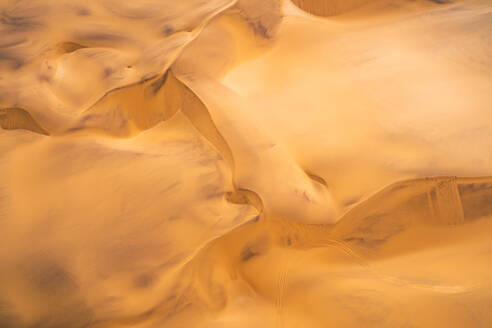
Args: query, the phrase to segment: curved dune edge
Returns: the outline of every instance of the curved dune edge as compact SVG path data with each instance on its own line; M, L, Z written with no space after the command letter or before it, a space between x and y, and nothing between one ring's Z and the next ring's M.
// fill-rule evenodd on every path
M29 112L21 108L4 108L0 110L0 126L4 129L8 130L23 129L31 131L37 133L45 135L50 135L50 133L39 124L34 119L29 113Z
M330 19L313 17L291 7L290 0L187 1L147 0L136 2L113 0L44 2L33 0L24 12L22 0L11 10L0 10L0 34L8 39L0 49L0 93L0 148L5 151L0 161L0 328L143 328L344 327L488 327L492 321L491 253L492 185L488 117L488 45L486 35L492 6L481 0L463 1L466 5L447 8L448 1L302 1L307 10Z
M196 95L191 89L176 78L171 69L162 75L134 85L120 88L109 93L95 105L85 112L84 116L71 128L67 132L99 130L104 133L120 137L129 137L137 134L173 117L179 111L183 113L203 136L213 144L229 165L233 179L233 185L237 192L246 193L246 199L243 195L233 196L229 199L242 199L251 200L251 205L258 209L264 210L264 201L260 199L265 196L258 188L264 189L269 187L256 184L249 185L238 180L236 172L237 162L233 154L235 148L238 155L239 149L248 149L241 159L241 165L243 172L247 166L247 175L254 174L248 170L252 168L247 164L248 158L254 150L254 144L247 140L237 140L231 150L231 145L216 126L208 108ZM299 174L299 186L295 186L292 194L288 195L292 200L292 208L298 208L296 204L304 204L307 211L315 211L313 216L315 221L322 222L333 222L335 218L333 207L325 189L326 185L321 178L314 178L312 183L308 180L311 175L304 173L290 157L289 169L293 177ZM270 191L268 203L273 215L277 215L279 209L285 207L275 193L285 188L281 185L277 185L274 191ZM272 163L266 166L262 174L276 176L268 171L274 169ZM224 114L223 109L216 108L216 119ZM294 219L299 216L298 211L289 214ZM245 121L245 128L249 130L250 125ZM321 202L311 198L326 199ZM229 138L237 138L237 136L229 134ZM285 176L277 178L285 180Z
M266 216L282 217L287 220L308 220L312 223L334 223L337 218L337 207L332 198L326 184L320 183L320 179L313 179L311 174L306 173L285 147L270 136L268 132L260 123L250 116L240 97L228 88L206 76L195 75L190 77L184 76L179 78L192 92L199 96L207 109L214 123L229 145L234 158L235 181L239 188L254 191L262 198ZM253 130L255 134L254 141L248 136ZM231 107L237 110L231 112ZM289 200L286 204L285 199Z
M174 76L170 68L162 75L134 85L120 88L109 93L98 103L86 111L83 117L72 127L65 132L68 133L80 131L85 132L95 130L121 137L129 137L151 128L159 123L170 119L179 111L184 114L201 135L215 147L228 164L232 173L233 181L232 181L235 192L228 195L227 199L234 203L241 204L248 204L254 206L261 214L263 210L263 203L260 197L253 191L242 188L238 189L234 177L235 162L230 147L215 125L206 107L194 93Z
M431 250L437 246L470 245L486 241L487 233L479 229L492 227L492 205L478 212L474 205L478 201L486 203L492 201L492 177L461 178L451 177L433 177L399 182L387 187L351 210L334 226L301 224L274 218L251 221L210 242L184 264L178 274L180 278L165 294L175 296L138 315L94 323L90 326L98 328L152 323L163 318L168 322L184 320L181 316L194 315L199 318L207 313L219 318L227 303L216 289L226 281L236 287L246 284L254 297L261 298L273 307L282 307L276 314L280 319L287 314L289 308L283 308L282 300L286 281L279 281L280 286L261 283L265 279L286 279L281 272L279 277L267 277L272 273L266 273L266 277L251 275L251 266L260 266L266 261L274 262L279 269L287 265L288 253L297 253L305 257L326 249L342 255L329 255L332 265L356 272L359 267L373 275L374 279L399 289L408 289L423 294L430 292L440 295L469 293L480 289L486 282L474 282L465 287L444 281L429 283L386 273L379 268L378 261L416 252L412 245L424 249ZM434 211L437 207L443 215L446 211L461 216L461 221L452 220L439 214L429 216L428 211ZM302 268L292 266L288 278L294 281ZM342 319L328 309L324 315L335 316L334 322ZM409 207L409 202L421 202L420 207ZM387 211L383 220L374 220L375 216L382 217L381 211ZM209 275L214 276L212 286L205 279ZM416 264L411 259L403 265L411 266ZM401 245L398 235L406 235ZM409 212L410 208L419 208L419 212ZM460 206L460 211L456 214L455 206ZM430 196L437 191L437 198Z
M394 3L389 5L386 1L354 0L347 1L345 0L286 0L291 2L296 6L304 11L313 15L325 17L342 16L346 15L351 16L353 11L356 16L358 9L366 8L367 12L362 15L359 14L359 18L363 20L364 16L379 15L378 11L370 8L378 8L378 6L387 6L390 13L393 9L397 13L400 6L405 6L407 5L416 7L422 10L428 8L439 8L448 5L452 5L463 0L420 0L412 1L407 4Z
M319 16L323 16L327 17L342 14L362 6L370 2L369 0L348 0L350 1L342 0L290 0L301 9L309 13Z

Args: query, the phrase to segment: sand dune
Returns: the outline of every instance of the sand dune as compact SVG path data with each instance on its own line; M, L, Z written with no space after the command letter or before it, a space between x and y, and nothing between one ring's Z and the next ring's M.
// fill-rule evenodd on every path
M335 18L345 20L350 19L354 22L371 20L375 18L380 19L411 14L416 12L434 9L441 9L447 5L453 5L463 0L423 0L401 1L373 0L375 1L363 0L351 0L347 1L335 0L328 1L322 0L290 0L299 8L313 15L326 17L341 16Z
M379 0L212 0L67 1L5 0L0 2L0 328L136 327L487 327L492 325L491 253L492 195L491 51L492 3L488 0L437 1Z
M6 108L0 110L0 124L2 128L7 130L22 129L46 135L49 135L49 132L42 128L32 117L28 112L23 109L19 108Z
M294 0L293 3L298 6L305 11L311 13L315 15L324 16L331 16L341 14L358 8L369 3L369 0L359 0L341 1L337 0L333 1L313 0Z

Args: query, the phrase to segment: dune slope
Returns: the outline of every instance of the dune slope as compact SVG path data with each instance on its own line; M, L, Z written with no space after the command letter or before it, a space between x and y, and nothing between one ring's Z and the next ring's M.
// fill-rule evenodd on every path
M492 273L492 96L492 2L488 0L435 1L421 0L212 0L67 1L2 0L0 10L0 328L305 327L492 327L492 289L489 281Z

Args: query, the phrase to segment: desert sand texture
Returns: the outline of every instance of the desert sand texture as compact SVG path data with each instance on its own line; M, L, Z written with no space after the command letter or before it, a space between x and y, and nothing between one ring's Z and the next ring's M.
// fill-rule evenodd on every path
M354 327L451 328L492 327L492 0L0 0L0 328L299 328Z

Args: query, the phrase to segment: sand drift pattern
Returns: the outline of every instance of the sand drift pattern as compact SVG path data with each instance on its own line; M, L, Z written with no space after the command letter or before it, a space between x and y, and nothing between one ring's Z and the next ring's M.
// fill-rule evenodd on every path
M488 0L439 1L421 0L210 0L146 0L132 1L110 0L0 0L0 328L207 327L492 327L492 240L492 78L492 2Z

